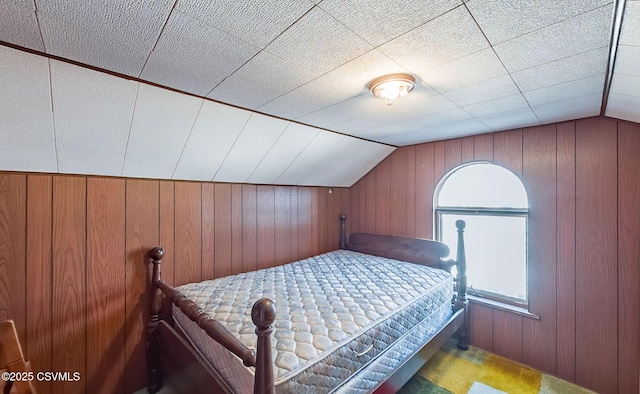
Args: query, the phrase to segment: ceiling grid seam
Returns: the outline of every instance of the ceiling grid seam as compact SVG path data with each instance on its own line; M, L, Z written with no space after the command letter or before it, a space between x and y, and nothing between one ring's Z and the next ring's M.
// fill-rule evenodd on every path
M145 68L151 56L159 42L166 27L177 6L178 0L175 0L173 5L157 36L151 49L147 55L143 63L137 76L137 78L141 78Z
M619 43L626 5L626 0L614 0L614 12L612 17L611 32L609 48L609 55L607 63L607 69L605 73L605 78L602 98L600 115L604 116L606 112L611 85L613 79L617 55L617 51Z
M131 118L129 124L129 132L127 138L127 142L125 146L125 151L123 159L122 168L121 166L120 176L123 176L125 163L126 162L127 154L129 146L129 141L130 141L133 124L133 121L135 114L137 103L139 91L140 84L138 82L136 85L136 92L134 100L133 109L131 113Z

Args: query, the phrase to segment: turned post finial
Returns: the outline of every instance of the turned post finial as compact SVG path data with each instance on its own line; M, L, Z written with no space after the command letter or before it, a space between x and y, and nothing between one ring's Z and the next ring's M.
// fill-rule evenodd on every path
M154 247L154 248L150 250L150 256L154 261L155 262L162 260L162 259L164 255L164 249L161 247Z
M269 328L275 321L276 313L276 307L272 300L266 298L262 298L254 303L251 313L252 320L258 329L265 330Z
M346 225L347 215L343 213L339 215L340 222L339 247L341 249L346 249L346 236L347 238L346 231Z
M262 298L254 303L251 313L253 323L257 326L256 333L258 336L256 354L256 371L254 381L254 394L275 394L275 390L271 343L271 334L273 330L272 326L275 321L276 315L276 307L274 302L267 298Z
M466 226L466 224L464 220L457 220L455 223L457 229L460 230L464 230Z

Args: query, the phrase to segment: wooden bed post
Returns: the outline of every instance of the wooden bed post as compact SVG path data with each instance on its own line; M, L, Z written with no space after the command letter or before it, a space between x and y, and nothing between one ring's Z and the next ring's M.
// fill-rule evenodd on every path
M159 391L162 387L162 379L159 361L159 346L157 330L159 321L159 315L162 309L162 290L156 285L161 279L161 265L164 252L162 247L156 247L151 250L149 255L152 260L152 268L148 270L148 291L150 316L147 329L147 357L148 379L148 392L155 393Z
M266 298L262 298L254 303L251 313L252 321L257 327L255 331L258 336L254 387L254 394L275 394L275 390L271 342L271 334L273 330L272 326L276 317L276 307L272 300Z
M339 245L339 249L346 249L346 243L347 245L346 237L347 239L346 230L346 225L347 215L343 213L339 216L340 220L340 234Z
M464 235L463 235L466 224L464 220L457 220L455 224L458 232L457 247L457 288L458 294L456 299L455 308L456 311L462 308L465 308L465 322L459 331L458 342L457 347L462 350L467 350L469 346L468 340L469 316L467 307L468 305L468 300L466 296L467 288L466 259L464 241Z

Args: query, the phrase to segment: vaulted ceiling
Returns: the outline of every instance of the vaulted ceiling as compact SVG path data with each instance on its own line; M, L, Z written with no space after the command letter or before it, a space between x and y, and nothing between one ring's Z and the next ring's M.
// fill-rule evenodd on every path
M0 3L0 77L0 169L280 184L350 186L397 146L604 114L640 123L640 1L576 0L561 1L467 0L353 0L269 0L247 1L213 0L105 0L99 1L19 0ZM418 80L413 92L389 106L369 93L367 83L380 76L399 72L412 74Z

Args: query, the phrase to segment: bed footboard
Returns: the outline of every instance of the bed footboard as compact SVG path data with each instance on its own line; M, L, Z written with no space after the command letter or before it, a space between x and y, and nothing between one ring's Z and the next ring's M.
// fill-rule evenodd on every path
M148 271L149 283L149 302L150 316L148 324L147 351L148 375L149 382L148 389L149 393L157 393L162 387L162 375L160 365L160 353L158 335L159 316L162 311L163 299L163 294L189 318L196 323L213 339L240 358L245 366L255 367L255 377L254 394L266 394L275 393L271 346L271 335L276 314L276 307L272 300L265 298L259 300L254 303L251 313L252 320L255 325L258 338L256 351L247 347L228 331L225 327L202 310L199 306L161 279L161 265L164 252L162 247L155 247L150 252L151 265Z

